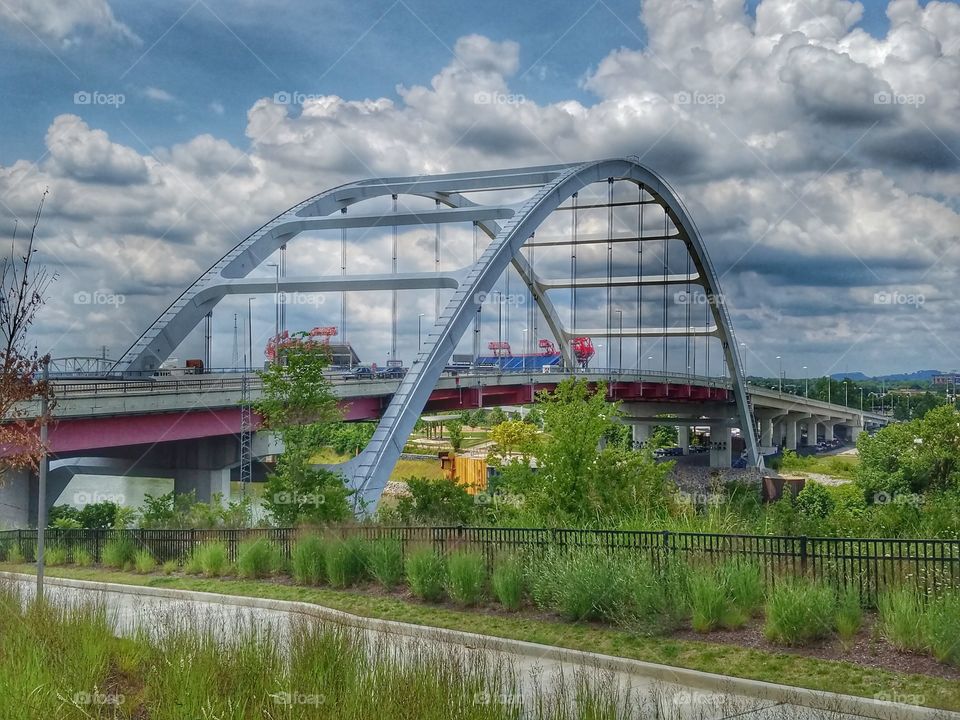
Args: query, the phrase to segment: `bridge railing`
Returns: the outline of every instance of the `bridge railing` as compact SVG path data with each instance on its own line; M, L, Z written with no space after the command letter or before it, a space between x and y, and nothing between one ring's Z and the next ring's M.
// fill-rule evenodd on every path
M539 553L548 549L593 548L626 558L645 558L658 567L677 559L698 565L731 561L752 562L760 567L767 586L784 576L804 576L823 581L838 588L855 587L866 602L874 603L880 593L896 585L911 584L923 591L960 583L960 540L852 538L747 535L659 531L634 531L557 528L505 528L501 527L352 525L328 528L326 534L343 538L352 536L371 540L387 538L398 541L404 551L426 545L443 552L458 549L472 549L483 553L489 564L499 553ZM240 542L262 537L275 542L287 559L298 537L310 531L287 528L260 528L256 529L213 529L47 530L47 547L84 548L100 563L103 549L109 541L125 535L139 547L148 549L158 561L182 561L205 542L225 543L231 560L235 562ZM10 548L16 545L27 559L32 560L36 537L35 530L0 531L0 560L8 558Z

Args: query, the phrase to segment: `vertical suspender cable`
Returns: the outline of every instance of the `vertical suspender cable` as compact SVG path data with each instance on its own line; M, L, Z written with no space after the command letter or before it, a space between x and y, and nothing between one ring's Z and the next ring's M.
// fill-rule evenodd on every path
M391 335L391 348L390 359L395 361L397 357L398 315L398 292L395 288L392 292ZM392 272L395 276L398 271L398 228L395 223L392 228ZM392 194L392 211L396 215L398 208L398 194Z
M707 377L710 377L710 344L711 335L705 335L705 344L706 366L705 373ZM705 331L711 326L710 319L711 298L708 297L708 301L705 305L705 316L704 323Z
M575 334L577 331L577 290L576 286L577 274L577 257L576 250L577 246L578 224L578 193L574 193L572 197L572 206L573 204L571 227L571 272L570 318L570 332Z
M286 329L286 310L285 293L281 291L279 300L280 304L279 313L280 322L279 323L279 328L281 335ZM279 270L281 278L286 278L286 258L287 246L285 244L280 247Z
M608 340L606 366L609 370L612 366L612 330L613 326L612 289L613 259L613 224L614 218L613 195L614 180L611 176L608 180L607 197L607 220L608 224L607 233L606 276L606 331Z
M435 272L440 273L441 257L441 252L440 223L435 223ZM440 317L441 300L439 287L435 292L435 320ZM439 211L441 204L439 198L436 202L436 207Z
M637 318L636 325L637 329L636 348L636 370L641 373L642 365L642 349L641 345L642 333L642 274L643 270L642 247L643 225L643 186L638 183L638 221L637 244L637 275L638 279L637 288Z
M695 360L696 346L695 338L691 338L691 321L692 323L691 310L690 282L689 278L691 263L690 253L688 248L686 263L686 269L687 277L686 286L685 329L686 346L685 349L687 370L688 374L693 367L695 369L696 358ZM692 363L691 362L691 339L693 352Z
M663 250L663 322L662 372L666 373L668 358L668 338L667 334L668 320L668 285L667 285L669 261L668 217L666 206L662 205L664 215Z
M339 331L343 338L344 345L348 343L347 320L347 291L341 291L341 309L340 326ZM347 248L347 241L346 228L341 228L341 275L346 277ZM341 208L341 214L347 213L347 207Z
M481 319L482 303L476 302L477 307L474 322L473 353L474 360L480 356L481 326ZM473 263L476 264L478 260L479 244L479 225L477 221L473 221Z

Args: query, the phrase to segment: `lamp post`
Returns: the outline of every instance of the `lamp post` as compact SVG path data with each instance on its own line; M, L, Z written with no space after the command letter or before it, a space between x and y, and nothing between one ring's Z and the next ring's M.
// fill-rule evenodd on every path
M622 372L622 353L623 331L623 311L620 309L615 310L619 317L619 325L618 348L618 372Z
M860 406L861 414L863 411L863 387L859 387L860 395Z
M253 297L248 297L248 315L247 322L248 344L248 360L246 370L248 371L253 367L252 344L252 303L257 298Z
M848 402L848 382L844 380L843 384L844 388L844 403L845 407L849 407Z
M805 372L804 375L805 399L809 397L808 392L808 384L809 378L807 377L807 373ZM808 366L804 366L801 368L805 371L806 371Z
M741 361L743 366L743 370L744 378L748 378L747 363L747 355L748 347L746 343L740 341L739 345L741 349Z
M425 313L420 313L418 316L418 355L422 350L422 343L421 339L422 333L422 319L425 315Z
M36 553L37 562L36 597L39 602L43 599L45 558L45 531L47 523L46 495L49 460L47 452L49 404L49 367L50 357L48 353L42 360L43 365L42 376L44 390L41 400L41 423L39 433L40 438L41 454L38 470L37 544Z
M523 341L522 345L523 349L523 353L522 370L525 374L526 370L526 364L528 351L527 336L528 331L527 327L522 329Z
M832 378L829 376L826 377L827 383L827 393L828 397L827 400L828 404L831 404L831 398Z
M268 263L267 266L275 268L275 340L279 340L280 328L280 293L279 289L280 271L280 266L276 263Z
M783 377L782 360L781 356L776 356L776 358L779 362L778 367L778 393L782 396L782 383Z

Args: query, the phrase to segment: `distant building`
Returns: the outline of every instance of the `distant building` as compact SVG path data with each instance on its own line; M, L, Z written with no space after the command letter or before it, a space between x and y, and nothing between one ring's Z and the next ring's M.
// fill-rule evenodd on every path
M960 378L960 373L950 373L946 374L936 375L932 377L932 383L935 385L941 385L956 384Z

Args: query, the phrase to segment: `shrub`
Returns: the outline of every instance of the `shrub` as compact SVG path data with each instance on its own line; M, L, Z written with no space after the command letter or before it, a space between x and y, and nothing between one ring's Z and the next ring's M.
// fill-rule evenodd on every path
M195 552L196 558L196 563L202 573L207 577L218 577L224 574L229 564L229 556L227 546L220 542L212 542L201 545Z
M298 541L294 547L291 560L292 574L295 581L300 584L311 585L318 585L323 581L325 560L324 547L320 538L315 535L309 535Z
M725 588L725 592L735 611L746 619L751 616L759 614L763 606L765 591L761 571L757 565L747 562L740 562L732 561L719 566L717 573L719 580Z
M457 605L468 606L476 605L483 598L487 575L483 556L479 553L471 551L460 551L451 554L447 560L447 574L445 586L449 596Z
M183 568L185 573L191 575L198 575L203 573L203 566L201 562L202 551L202 547L197 547L192 550L192 552L184 558Z
M103 564L112 568L122 569L133 561L136 551L136 547L133 541L126 534L109 540L103 547L101 555Z
M862 626L863 610L859 592L853 588L848 588L839 594L835 616L835 626L842 642L845 647L850 645Z
M87 567L92 565L94 561L93 555L84 546L74 546L71 552L73 563L81 567Z
M773 642L789 645L802 645L827 636L833 627L836 597L832 589L818 582L813 582L800 579L790 579L779 582L771 593L766 605L766 621L763 634Z
M68 556L68 552L65 547L55 545L45 550L45 561L47 565L51 567L65 565L67 562Z
M407 581L414 595L429 602L438 602L443 598L446 575L446 567L445 558L438 554L433 549L424 547L410 553L405 562L405 569Z
M411 477L405 480L409 489L409 495L400 498L397 505L397 511L402 521L409 524L467 524L473 518L476 508L474 499L458 481L450 479L432 479Z
M637 590L642 575L637 567L622 560L617 560L600 549L587 548L564 551L555 549L547 552L543 558L537 561L531 579L531 593L537 606L557 611L567 620L608 620L622 623L634 619L639 612Z
M807 481L803 489L796 495L795 506L798 511L808 517L821 519L827 517L834 508L834 501L827 487L817 482Z
M403 549L400 541L389 539L380 539L371 543L368 549L368 564L371 575L386 589L392 589L402 582L404 575Z
M960 665L960 594L953 592L944 595L931 601L924 614L923 621L926 641L935 658L940 662Z
M136 552L133 560L135 571L139 574L148 574L153 572L156 567L156 561L150 551L144 548Z
M164 562L162 565L161 569L164 575L170 575L177 571L178 564L176 560L171 559Z
M260 578L270 576L281 567L282 561L281 553L274 543L265 538L259 538L241 542L238 549L237 564L238 574L245 578Z
M920 596L913 588L900 587L884 593L877 599L881 633L896 649L922 651L926 649L924 626L924 613Z
M353 536L344 540L336 539L326 544L325 563L326 576L330 584L336 588L346 588L361 580L364 574L366 545L362 539Z
M495 564L492 576L492 586L494 594L501 605L510 610L518 610L521 606L523 598L524 582L524 565L517 556L510 555L499 558Z

